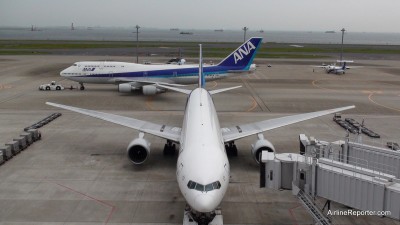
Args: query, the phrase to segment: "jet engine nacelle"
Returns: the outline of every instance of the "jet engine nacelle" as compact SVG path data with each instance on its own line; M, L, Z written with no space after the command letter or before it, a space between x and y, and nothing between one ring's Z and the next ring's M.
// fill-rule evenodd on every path
M146 85L142 87L142 91L144 95L153 95L164 92L166 91L163 89L157 88L156 86L152 85Z
M150 143L145 139L141 137L140 137L136 139L132 140L128 146L127 151L127 155L130 160L135 164L141 164L145 162L149 156L150 152Z
M275 149L271 142L263 138L259 138L255 143L251 145L252 147L251 151L252 151L253 156L256 162L258 163L260 162L260 158L261 154L262 151L275 152Z
M119 84L118 87L118 91L122 93L129 93L137 89L130 84L128 83L121 83L123 84Z

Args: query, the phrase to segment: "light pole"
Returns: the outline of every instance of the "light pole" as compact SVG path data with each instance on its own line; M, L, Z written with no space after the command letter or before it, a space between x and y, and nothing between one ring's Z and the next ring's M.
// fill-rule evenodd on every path
M137 36L136 34L137 37L136 42L136 60L137 58L136 62L138 63L138 47L139 43L138 38L139 30L140 26L139 25L135 25L137 26L135 27L137 31L136 32Z
M247 41L246 40L246 32L249 28L245 26L245 28L244 26L242 30L244 31L244 41L243 42Z
M343 47L344 33L346 31L345 28L342 28L341 32L342 30L342 39L341 48L341 52L340 59L342 65L343 53Z

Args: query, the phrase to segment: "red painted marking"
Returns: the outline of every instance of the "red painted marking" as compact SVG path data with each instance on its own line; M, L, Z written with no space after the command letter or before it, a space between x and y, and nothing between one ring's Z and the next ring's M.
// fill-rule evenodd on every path
M111 209L104 223L106 225L110 220L116 208L115 206L109 203L102 200L100 200L96 198L83 193L66 186L52 181L46 180L47 182L55 184L68 190L83 196L96 202L107 207L110 207Z
M298 223L296 217L294 215L292 210L302 205L299 203L297 205L293 207L288 209L289 212L292 218L292 219L295 223L293 224L298 225Z

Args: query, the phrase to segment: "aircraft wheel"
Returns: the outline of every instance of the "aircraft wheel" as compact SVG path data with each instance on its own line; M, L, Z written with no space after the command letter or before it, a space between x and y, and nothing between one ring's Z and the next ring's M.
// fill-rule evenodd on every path
M164 148L163 153L165 156L169 155L173 156L175 153L175 144L171 145L167 144L165 144Z
M235 144L226 144L225 146L226 152L228 157L234 157L238 155L237 150L237 148Z
M236 157L237 155L238 157L238 150L235 144L233 144L232 149L232 155Z

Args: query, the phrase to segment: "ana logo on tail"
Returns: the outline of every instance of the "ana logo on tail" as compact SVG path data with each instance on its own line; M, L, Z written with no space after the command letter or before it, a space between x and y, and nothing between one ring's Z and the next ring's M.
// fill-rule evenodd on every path
M233 56L234 56L235 64L237 64L237 62L243 59L243 57L248 55L253 49L255 50L256 48L249 40L243 47L236 51Z

